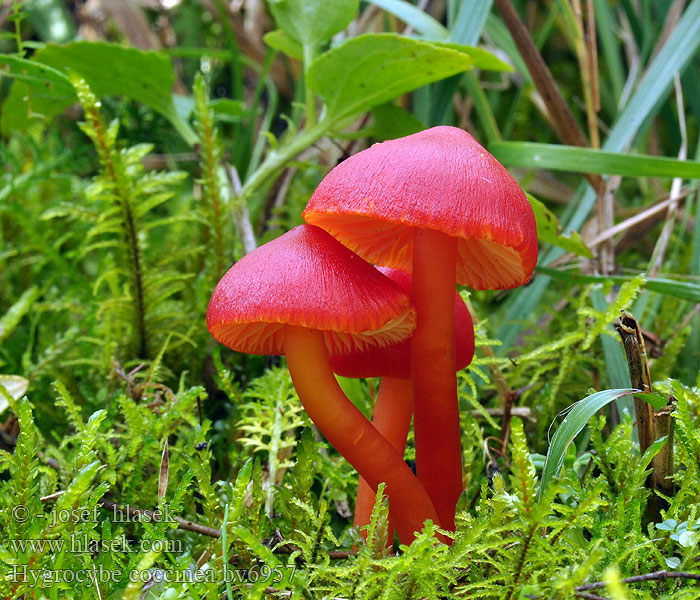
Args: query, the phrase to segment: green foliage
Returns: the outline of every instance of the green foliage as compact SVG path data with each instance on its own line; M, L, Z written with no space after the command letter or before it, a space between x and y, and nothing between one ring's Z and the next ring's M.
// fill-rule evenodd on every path
M591 251L587 248L578 232L570 232L566 235L562 234L561 228L554 215L541 201L528 194L528 198L535 214L538 234L538 239L571 252L577 255L589 258L593 257Z
M31 62L1 57L3 62L8 61L15 76L22 80L27 70L32 74L28 86L14 86L3 107L2 130L6 133L29 126L34 118L49 118L59 113L76 100L76 93L71 90L69 80L71 73L77 73L98 95L124 95L153 108L170 120L186 139L193 142L193 134L176 112L171 93L174 77L171 63L165 55L155 52L148 52L107 43L81 41L62 45L50 44L35 53ZM25 99L28 91L32 102L27 103ZM39 86L40 92L30 93L38 88L30 86Z
M295 391L288 371L284 369L274 369L257 379L244 395L246 402L239 407L239 428L243 436L238 440L242 445L256 454L261 453L265 456L266 473L268 478L266 496L266 513L271 519L275 487L281 481L285 470L292 466L289 459L296 445L295 432L305 423L303 410Z
M374 106L380 105L397 96L425 84L475 67L475 60L466 49L453 49L390 34L372 35L368 34L346 41L343 45L332 49L314 62L309 71L308 85L326 101L329 118L338 121L366 111ZM342 72L343 77L340 83L338 79Z
M309 46L315 49L346 27L352 21L356 14L359 6L358 0L269 0L269 6L277 25L302 46Z
M116 248L122 255L112 269L103 270L93 289L98 290L104 282L112 289L124 288L122 281L126 274L126 295L112 298L104 302L97 314L109 312L108 322L114 320L124 324L109 327L118 339L133 339L130 351L138 358L148 358L167 336L174 335L184 342L188 338L179 331L182 323L182 307L171 298L183 289L187 276L167 269L172 257L165 257L159 265L152 267L145 265L141 240L141 230L147 231L171 222L172 218L159 219L144 223L146 215L171 199L174 194L172 187L184 178L184 173L176 172L157 174L145 174L141 160L152 148L146 144L119 151L118 146L118 124L115 120L107 127L100 114L99 104L84 80L73 77L72 81L87 118L80 128L92 141L100 161L102 171L86 190L87 199L99 205L99 219L88 235L88 243L81 252L87 254L97 249Z
M25 316L39 295L39 291L37 287L31 287L23 292L22 296L7 310L0 320L0 343L12 334L13 330L16 328L23 316Z
M606 307L604 312L587 305L588 295L594 290L590 289L571 302L575 308L576 328L553 340L538 338L533 350L520 356L514 369L513 377L519 387L525 387L524 399L533 398L538 392L542 393L540 401L546 405L553 415L570 403L561 403L560 392L563 384L567 379L581 374L581 365L585 363L596 365L602 369L601 357L596 344L602 336L611 336L616 335L611 325L622 309L629 306L641 289L643 280L640 276L621 285L614 301ZM538 419L538 435L543 435L549 425ZM566 321L572 322L574 315L562 315Z
M212 232L208 258L212 264L211 271L216 280L224 274L226 248L230 245L228 221L226 215L229 211L221 176L222 148L214 121L214 114L208 102L208 91L202 76L198 73L193 86L194 112L196 120L196 132L199 140L201 155L202 176L201 180L204 209L201 216L205 232Z
M563 463L568 446L581 431L593 415L612 401L630 394L632 390L613 390L598 392L587 397L575 404L567 413L551 442L545 462L543 472L543 479L540 494L544 491L553 477L557 475Z
M558 170L568 170L586 173L617 174L632 177L642 176L677 177L696 179L700 176L700 162L634 154L627 154L558 145L552 145L521 142L498 142L489 146L490 151L506 166L521 166L533 168L546 168Z

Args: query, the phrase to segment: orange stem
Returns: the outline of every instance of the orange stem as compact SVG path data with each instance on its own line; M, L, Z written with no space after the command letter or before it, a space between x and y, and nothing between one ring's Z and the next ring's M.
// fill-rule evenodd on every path
M413 398L411 380L385 377L381 381L375 404L372 424L387 440L400 455L404 455L407 438L413 413ZM358 527L363 538L366 539L366 531L362 528L369 524L375 500L376 494L364 478L360 476L355 507L354 524ZM388 528L388 546L393 545L393 532L394 528L393 519L390 514Z
M414 233L412 297L417 310L418 322L411 344L411 369L414 394L414 424L417 474L432 500L444 529L454 531L455 508L462 490L462 461L459 410L457 396L455 352L455 300L457 239L433 230L416 229Z
M300 399L309 416L326 438L366 480L375 492L381 481L386 483L385 489L401 543L410 544L414 537L414 532L422 530L425 519L430 519L439 524L438 515L426 491L395 449L348 399L339 386L331 369L322 331L299 327L288 326L285 330L284 347L291 376Z

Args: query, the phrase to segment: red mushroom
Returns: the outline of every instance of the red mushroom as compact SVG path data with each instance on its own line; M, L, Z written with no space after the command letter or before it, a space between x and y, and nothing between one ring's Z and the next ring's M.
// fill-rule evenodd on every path
M336 374L352 378L382 377L375 404L372 423L398 452L403 456L413 413L413 393L410 377L410 345L408 340L395 345L331 357L331 366ZM470 364L474 353L474 336L473 323L468 308L457 292L455 296L456 352L456 369L461 370ZM368 483L361 477L356 498L354 522L357 527L361 528L369 524L374 503L375 495ZM408 273L385 267L377 267L383 274L410 293L412 277ZM393 527L390 519L389 528L389 545L392 541Z
M324 436L360 473L376 491L380 482L385 482L389 503L402 543L409 543L427 518L439 523L436 512L425 490L397 452L342 392L329 365L329 355L400 342L410 336L415 324L415 312L408 296L400 287L316 226L302 225L246 255L225 274L214 291L207 313L207 327L216 339L234 350L257 354L285 354L294 385L307 412Z
M414 393L417 473L433 500L444 528L453 530L455 506L462 489L462 470L454 352L454 291L456 282L480 289L506 289L527 283L537 261L537 240L534 214L524 193L502 165L467 133L454 127L436 127L407 137L376 144L337 165L318 186L304 212L305 221L323 228L367 260L413 273L412 296L418 312L418 324L412 340L411 364Z

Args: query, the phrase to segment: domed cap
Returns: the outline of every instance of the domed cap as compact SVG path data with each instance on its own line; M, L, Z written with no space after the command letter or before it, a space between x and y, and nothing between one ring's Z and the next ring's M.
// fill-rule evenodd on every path
M392 377L402 379L410 379L410 343L408 340L395 345L338 355L331 358L331 366L334 372L341 376L354 378L377 377ZM468 308L457 292L455 298L455 326L456 342L455 346L456 364L456 369L461 370L471 363L474 353L474 334L473 323ZM409 294L411 289L412 276L404 272L384 267L377 267L384 275L401 286Z
M504 289L519 286L529 281L537 260L538 251L535 218L527 197L503 166L467 133L455 127L440 126L405 137L377 144L343 161L326 176L312 196L304 212L305 220L326 230L350 248L371 262L407 271L412 269L413 228L435 229L458 238L457 282L479 289Z
M302 224L245 256L231 267L215 288L207 313L207 328L217 340L236 351L257 354L283 354L285 325L291 325L323 330L329 353L334 354L397 343L409 337L415 328L415 311L409 297L401 288L320 228Z

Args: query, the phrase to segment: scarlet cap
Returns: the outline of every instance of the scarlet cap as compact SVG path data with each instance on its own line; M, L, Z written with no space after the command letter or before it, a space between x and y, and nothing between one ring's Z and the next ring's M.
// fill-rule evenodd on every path
M415 328L416 314L409 297L402 288L317 226L301 225L255 250L235 263L216 286L207 311L207 327L217 340L236 351L257 354L284 354L284 334L286 324L323 330L330 355L397 343L409 337Z
M413 228L433 229L458 238L457 282L479 289L507 289L529 282L537 260L538 248L534 214L526 195L503 166L465 131L454 127L439 126L409 136L377 144L343 161L326 176L312 196L303 214L308 223L320 226L368 261L406 271L412 271Z
M397 344L380 348L374 348L364 351L337 355L331 358L331 366L334 372L342 376L355 378L376 377L392 377L402 379L410 379L411 375L410 366L410 344L408 340ZM471 316L466 305L458 293L455 293L455 344L456 366L457 370L461 370L471 363L474 353L474 330ZM384 275L401 286L406 292L410 293L412 281L412 276L408 273L385 267L377 267Z

